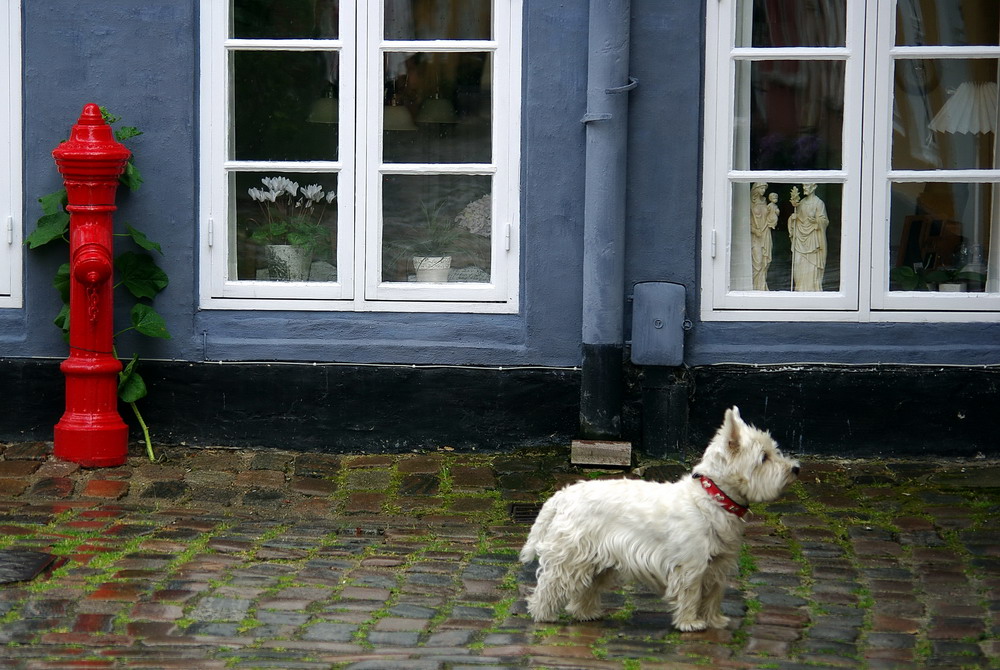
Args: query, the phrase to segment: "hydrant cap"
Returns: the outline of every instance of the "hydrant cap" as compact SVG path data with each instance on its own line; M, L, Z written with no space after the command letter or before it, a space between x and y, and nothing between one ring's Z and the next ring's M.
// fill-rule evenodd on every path
M114 161L120 160L123 164L131 156L131 152L123 145L115 140L111 128L104 120L98 105L94 103L88 103L83 108L81 115L71 131L70 139L57 147L53 152L56 159L73 157L83 155L108 159Z

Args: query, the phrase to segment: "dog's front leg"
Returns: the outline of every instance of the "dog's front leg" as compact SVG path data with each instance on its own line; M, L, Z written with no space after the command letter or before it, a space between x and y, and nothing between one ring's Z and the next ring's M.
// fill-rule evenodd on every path
M701 631L707 628L705 620L701 618L702 588L703 574L694 575L688 574L676 592L673 614L674 627L683 632Z

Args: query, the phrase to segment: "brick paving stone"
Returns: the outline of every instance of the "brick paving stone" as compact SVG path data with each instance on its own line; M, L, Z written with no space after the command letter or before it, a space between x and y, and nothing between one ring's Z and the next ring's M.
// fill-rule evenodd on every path
M291 490L304 495L315 496L328 496L333 494L337 488L337 483L331 480L314 477L309 477L297 476L292 478L290 485Z
M162 499L175 500L180 498L188 492L189 486L185 482L179 481L167 480L152 482L141 494L140 498L151 499Z
M24 477L32 474L40 467L41 463L36 461L28 460L6 460L0 462L0 478L11 478Z
M117 500L123 497L128 493L129 487L129 482L103 479L93 479L88 481L80 495L86 497L92 497Z
M52 454L52 446L50 443L38 442L14 443L6 446L3 451L3 457L7 460L45 460Z
M84 613L77 616L72 628L72 632L79 633L109 633L113 631L115 617L109 614L88 613Z
M22 494L29 487L29 481L18 479L0 479L0 498L13 498Z
M317 623L306 628L302 635L302 640L307 640L331 642L351 642L354 638L355 634L360 628L354 625L334 623Z
M397 647L416 647L420 641L420 633L416 632L382 631L378 630L372 630L367 634L367 639L370 644Z
M285 482L285 477L284 472L268 470L250 470L237 473L234 483L236 487L241 489L262 488L267 488L278 489L284 486Z
M411 474L417 473L424 474L431 474L439 472L444 462L444 456L439 454L423 454L404 459L399 462L397 466L398 473Z
M387 499L386 494L382 493L358 492L353 492L349 495L343 509L347 513L359 513L363 512L376 513L381 511Z
M75 463L63 461L49 461L44 463L33 473L38 477L68 477L77 473L80 471L80 465Z
M487 490L493 490L496 486L496 480L492 468L483 466L477 466L459 465L451 468L451 475L453 487L458 490L480 489Z
M30 493L37 496L49 498L67 498L72 494L75 484L73 480L67 477L46 477L37 481L31 488Z
M216 597L209 596L202 598L187 616L197 621L242 621L248 612L252 601L247 599Z
M145 590L145 586L132 583L116 582L109 582L101 585L86 597L91 600L122 601L136 601Z

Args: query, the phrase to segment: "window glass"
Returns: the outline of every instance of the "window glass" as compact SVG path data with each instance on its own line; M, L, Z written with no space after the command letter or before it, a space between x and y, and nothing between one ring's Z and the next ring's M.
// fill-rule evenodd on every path
M492 177L482 175L384 175L382 184L383 202L383 254L382 281L393 282L419 281L424 282L490 282L492 211L491 195Z
M736 95L735 156L737 169L765 170L784 169L837 169L841 167L844 111L844 63L840 61L767 60L763 61L737 61L736 66Z
M890 290L936 290L962 292L981 292L985 289L991 240L990 221L997 220L1000 206L995 197L1000 193L996 183L975 183L916 182L891 184L891 196L889 242Z
M837 291L840 287L840 254L842 185L827 183L777 183L756 182L734 184L730 282L730 291Z
M384 0L384 37L388 40L487 40L491 38L492 0Z
M996 167L995 134L997 123L997 59L956 59L908 59L895 61L892 154L892 168L897 169L976 169Z
M337 281L336 254L337 226L337 175L287 172L238 172L231 174L232 191L235 195L236 236L234 243L238 279L243 280L331 282Z
M334 52L310 51L236 51L231 54L234 96L233 115L233 157L237 160L336 160L339 139L337 73L338 54Z
M386 80L384 90L383 131L383 161L390 162L432 163L490 162L492 143L490 72L492 60L486 52L416 53L389 52L384 57Z
M740 0L737 9L740 24L737 30L736 47L836 47L845 45L846 0Z
M339 11L339 0L233 0L231 36L240 39L274 39L287 38L334 39L338 37Z
M995 0L896 0L896 46L922 46L939 45L943 46L1000 45L1000 4Z

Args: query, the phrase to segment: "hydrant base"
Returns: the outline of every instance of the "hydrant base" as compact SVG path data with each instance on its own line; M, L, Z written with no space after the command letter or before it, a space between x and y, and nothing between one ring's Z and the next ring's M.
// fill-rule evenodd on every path
M54 456L58 459L77 463L83 467L113 467L126 463L128 452L128 428L125 424L104 426L84 425L65 425L65 421L61 421L54 427Z

